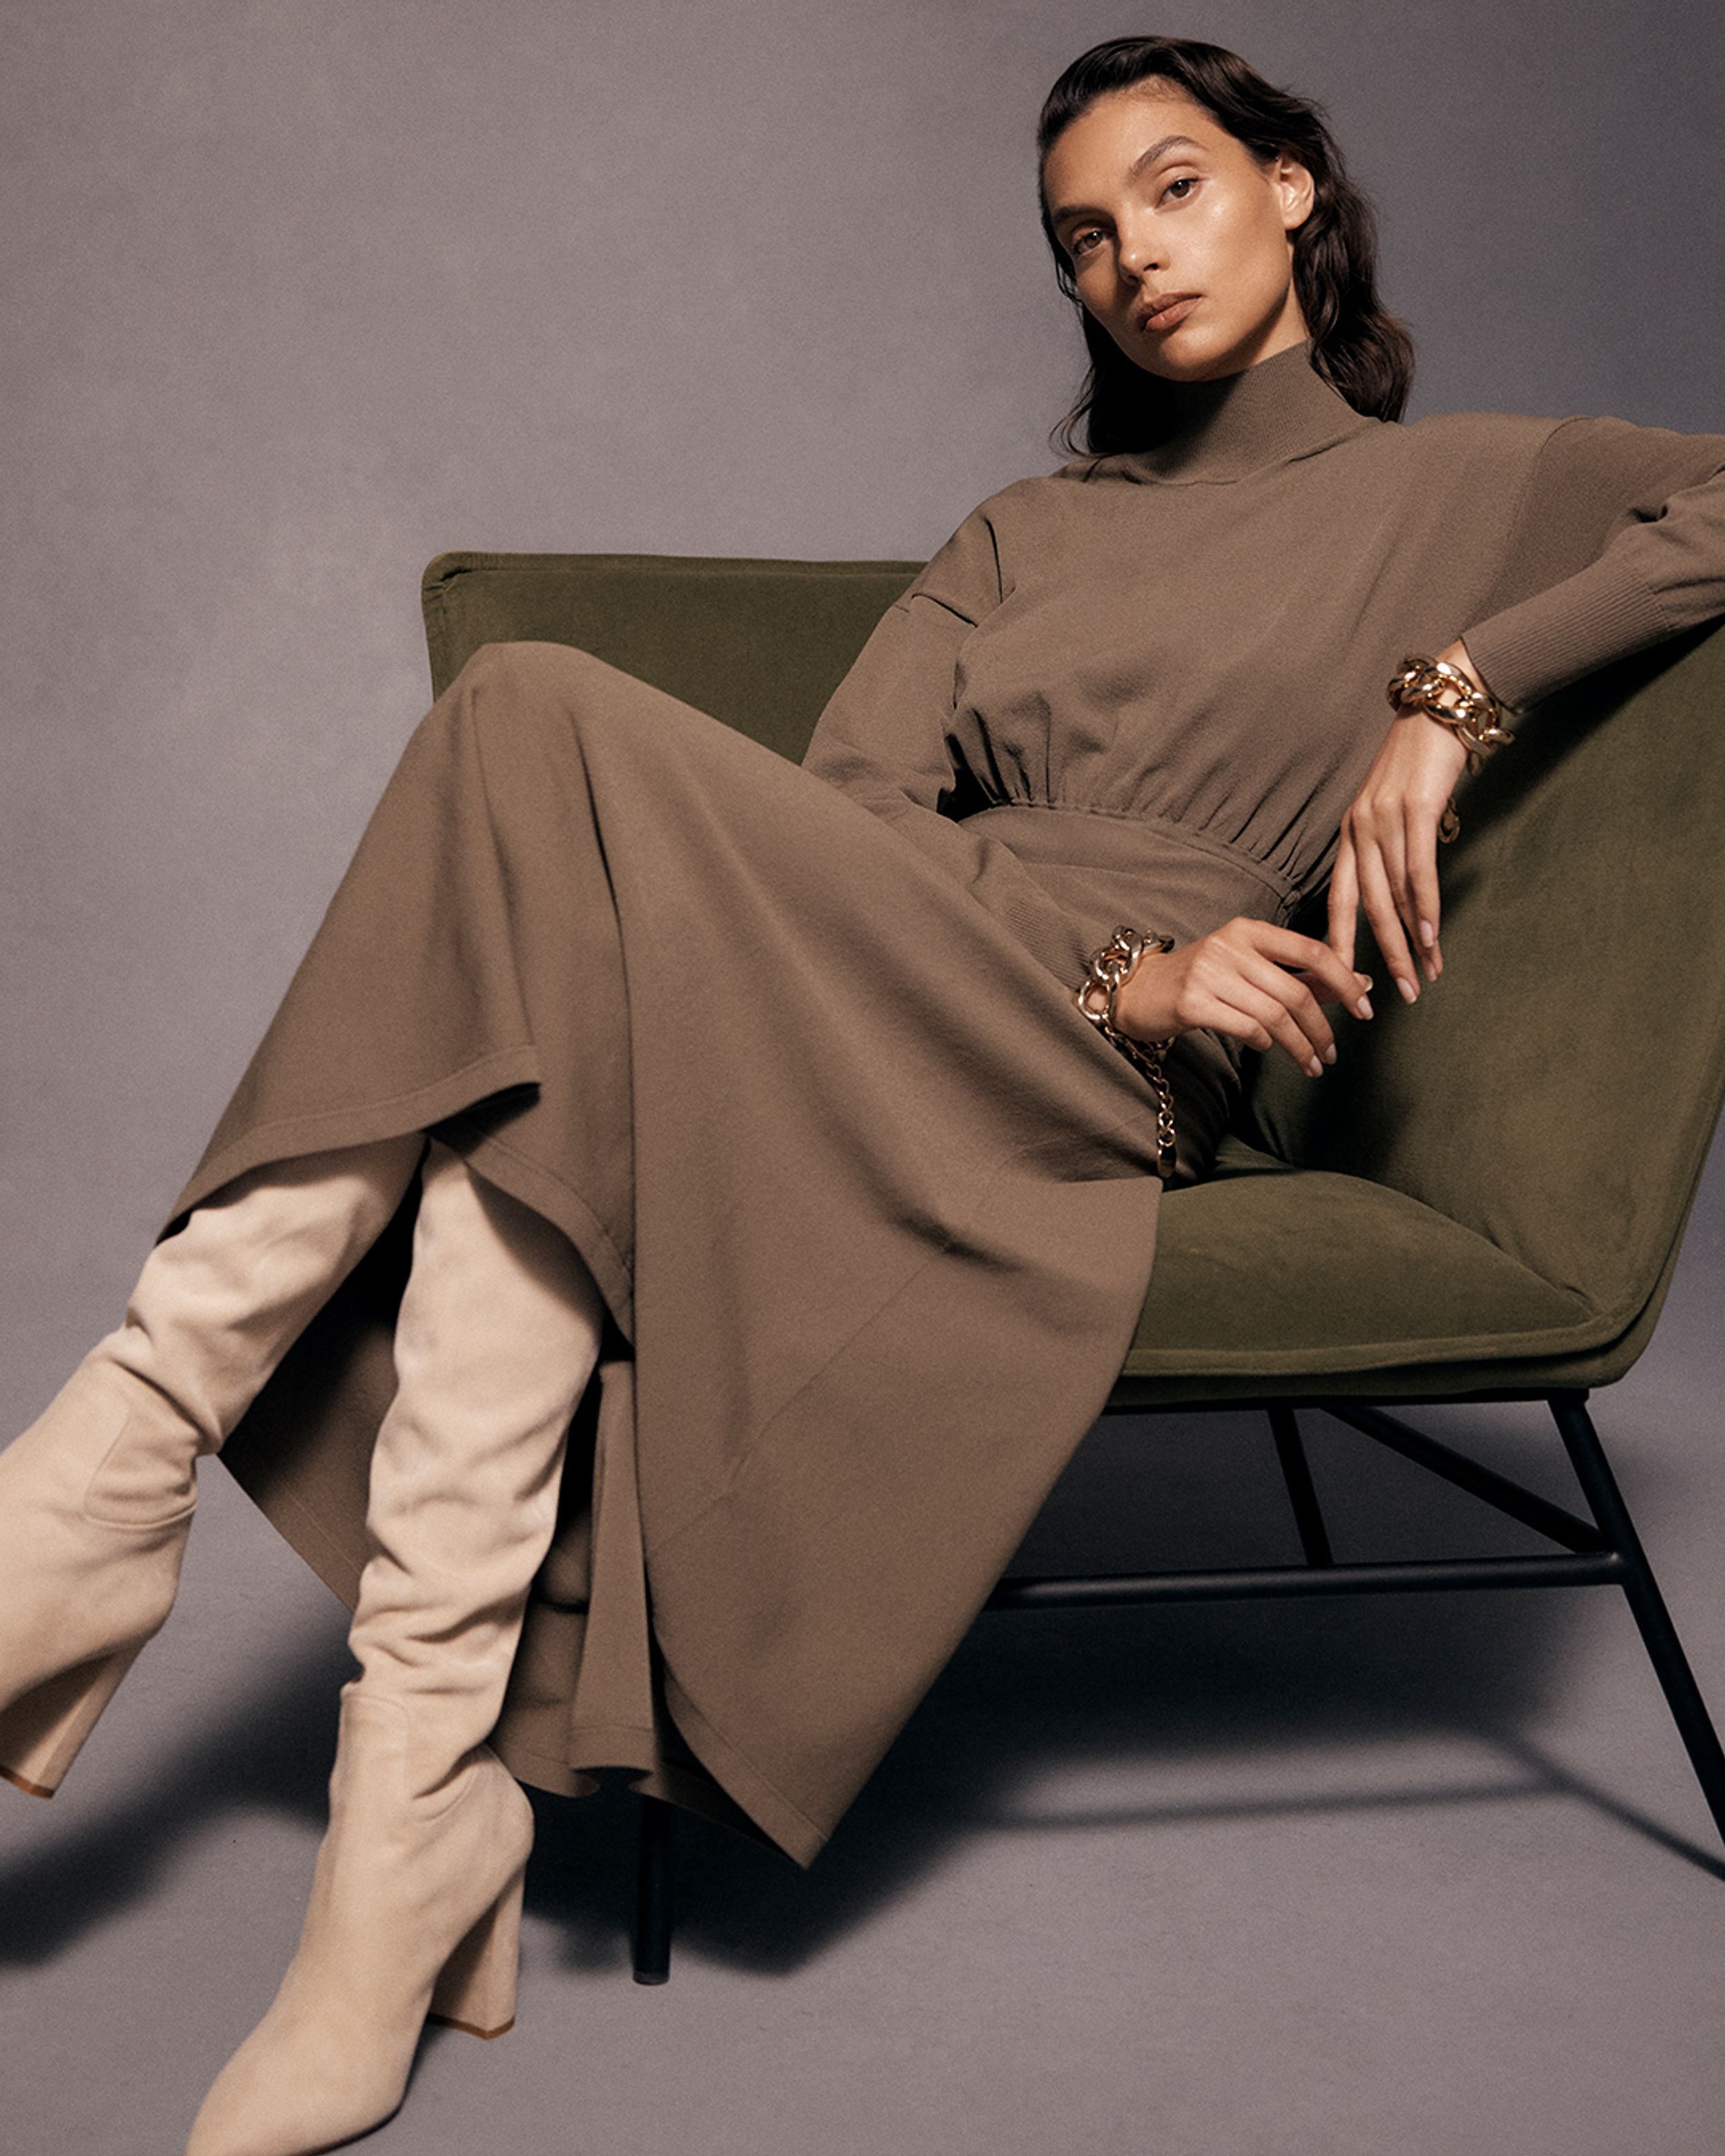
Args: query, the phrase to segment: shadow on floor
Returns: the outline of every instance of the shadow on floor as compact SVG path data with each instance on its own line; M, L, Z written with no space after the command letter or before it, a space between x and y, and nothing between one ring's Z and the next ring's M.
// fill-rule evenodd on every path
M968 1836L979 1831L1044 1832L1382 1804L1488 1802L1559 1792L1591 1802L1719 1877L1725 1864L1554 1766L1516 1734L1562 1691L1573 1595L1523 1592L991 1614L978 1620L811 1871L699 1820L679 1819L679 1939L702 1957L769 1972L790 1972L905 1892ZM0 1869L0 1962L44 1960L146 1888L156 1875L228 1812L270 1809L321 1825L335 1732L334 1696L352 1666L338 1637L321 1635L277 1665L270 1687L171 1752L123 1799ZM1194 1416L1177 1424L1107 1423L1088 1440L1025 1543L1014 1570L1127 1569L1296 1560L1272 1458L1252 1418ZM1528 1546L1526 1537L1358 1438L1314 1424L1308 1436L1340 1557L1502 1553ZM617 1786L574 1803L534 1793L542 1830L529 1879L529 1909L558 1926L567 1965L622 1972L627 1966L635 1805ZM1363 1748L1459 1739L1488 1748L1488 1772L1437 1785L1322 1794L1266 1772L1280 1752ZM1154 1789L1159 1763L1169 1774L1167 1801L1024 1807L1021 1797L1051 1775L1081 1790L1087 1774ZM1492 1464L1547 1484L1553 1445L1534 1425L1497 1433ZM1183 1796L1180 1769L1204 1763L1209 1784L1250 1765L1250 1794Z
M162 1752L148 1778L129 1785L125 1796L95 1815L80 1813L63 1833L54 1833L52 1808L5 1789L0 1795L45 1813L45 1831L35 1847L0 1866L0 1965L28 1965L50 1958L123 1904L146 1894L157 1876L226 1816L237 1812L275 1810L322 1819L336 1734L335 1698L354 1666L340 1637L324 1636L285 1655L244 1706L211 1721L177 1748Z
M1052 1832L1394 1804L1495 1803L1557 1794L1589 1803L1717 1878L1725 1878L1721 1858L1564 1769L1519 1736L1563 1693L1576 1595L1534 1591L1015 1613L983 1616L954 1656L809 1873L701 1820L678 1818L678 1938L700 1957L771 1972L792 1971L896 1898L974 1832ZM1296 1563L1299 1555L1262 1418L1233 1414L1106 1422L1088 1439L1010 1568L1014 1572L1107 1571ZM1341 1426L1307 1416L1305 1436L1340 1559L1512 1554L1543 1547L1522 1530ZM636 1809L619 1789L578 1804L543 1797L531 1906L562 1925L569 1964L624 1969ZM1457 1414L1415 1419L1563 1504L1576 1502L1555 1437L1540 1410L1494 1410L1485 1435ZM1348 1787L1376 1748L1449 1746L1480 1769L1397 1786L1368 1771L1358 1792ZM1328 1793L1312 1794L1312 1753L1345 1754ZM1026 1810L1021 1798L1052 1777L1076 1796ZM1152 1790L1165 1768L1166 1799L1108 1801L1122 1785ZM1188 1795L1194 1763L1210 1789L1233 1778L1229 1796ZM1278 1776L1276 1758L1296 1753L1301 1764ZM1104 1802L1083 1794L1100 1779Z

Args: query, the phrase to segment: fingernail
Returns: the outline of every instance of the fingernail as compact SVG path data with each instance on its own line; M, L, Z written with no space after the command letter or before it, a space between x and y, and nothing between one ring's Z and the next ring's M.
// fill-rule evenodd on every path
M1325 1065L1333 1065L1337 1060L1337 1050L1332 1043L1322 1052L1322 1060Z
M1322 1066L1315 1055L1308 1060L1306 1068L1310 1075L1317 1077L1322 1075Z
M1372 978L1369 974L1356 970L1355 978L1363 988L1369 989L1373 984Z
M1358 1000L1355 1007L1358 1014L1363 1019L1371 1019L1373 1015L1373 1005L1368 997L1362 996Z
M1410 1004L1417 1000L1418 990L1414 982L1404 977L1397 977L1397 984L1404 1000Z
M1422 920L1420 924L1420 932L1422 942L1429 947L1435 941L1435 936L1433 926L1428 921Z

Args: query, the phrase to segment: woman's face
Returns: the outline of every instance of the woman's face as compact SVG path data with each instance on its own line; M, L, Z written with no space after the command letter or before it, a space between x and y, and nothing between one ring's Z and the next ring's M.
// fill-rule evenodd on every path
M1068 255L1081 302L1125 354L1146 372L1174 381L1206 380L1238 372L1309 335L1292 285L1292 234L1312 210L1312 176L1286 152L1265 165L1195 101L1173 86L1157 80L1101 97L1052 144L1043 166L1043 192L1056 237Z

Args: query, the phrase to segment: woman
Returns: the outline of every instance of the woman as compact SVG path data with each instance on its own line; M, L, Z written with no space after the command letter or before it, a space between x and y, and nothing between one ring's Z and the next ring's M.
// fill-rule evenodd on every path
M974 1614L1110 1385L1143 1301L1163 1184L1204 1174L1237 1093L1241 1050L1284 1053L1317 1080L1337 1051L1326 1005L1371 1015L1353 942L1360 905L1403 996L1440 976L1438 833L1453 787L1507 710L1725 608L1725 439L1481 414L1398 426L1410 371L1405 336L1376 306L1368 221L1315 113L1214 47L1147 38L1096 48L1055 86L1040 127L1045 218L1092 355L1080 459L985 502L889 613L824 714L802 770L581 654L545 645L488 646L411 742L301 969L139 1281L126 1318L0 1464L0 1754L9 1779L49 1793L173 1597L199 1455L232 1441L270 1517L356 1608L330 1815L300 1945L275 2003L206 2099L191 2156L299 2156L369 2128L395 2107L427 2012L490 2035L508 2025L527 1811L514 1777L576 1791L610 1765L810 1859ZM1409 676L1404 716L1386 716L1383 684L1410 650L1450 668ZM1328 883L1327 942L1286 925Z

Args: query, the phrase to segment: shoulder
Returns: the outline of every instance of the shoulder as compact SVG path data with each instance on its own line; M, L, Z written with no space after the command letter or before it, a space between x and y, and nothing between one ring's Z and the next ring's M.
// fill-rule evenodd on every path
M1507 449L1537 453L1562 420L1494 411L1464 411L1430 414L1388 430L1398 434L1419 453L1441 455L1458 451L1488 453Z
M1061 507L1073 497L1076 487L1108 460L1090 458L1081 459L1045 474L1028 475L1011 482L981 502L959 528L961 534L968 526L980 524L993 531L1017 523L1037 521L1059 514Z
M1414 422L1384 424L1371 439L1382 443L1386 454L1418 474L1471 484L1488 484L1494 495L1528 479L1538 466L1554 432L1563 423L1549 418L1491 411L1465 411L1429 414Z
M1711 476L1725 466L1725 436L1687 434L1606 415L1572 414L1561 418L1538 418L1512 413L1472 412L1430 416L1401 429L1420 458L1440 463L1457 455L1501 458L1522 465L1542 495L1574 498L1579 507L1605 496L1625 499L1654 495Z
M1014 564L1045 545L1062 526L1074 502L1073 466L1057 472L1022 478L994 492L975 507L932 557L899 603L906 605L918 598L928 598L973 623L1001 602L1014 580Z

